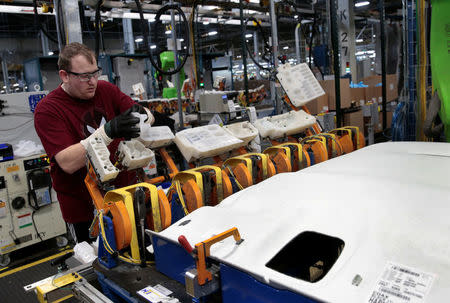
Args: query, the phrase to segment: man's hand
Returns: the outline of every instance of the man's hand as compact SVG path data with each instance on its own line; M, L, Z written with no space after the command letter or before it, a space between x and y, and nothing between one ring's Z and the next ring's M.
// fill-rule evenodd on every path
M107 136L113 139L116 138L123 138L127 140L139 137L140 131L138 124L140 120L139 118L132 115L133 110L133 106L121 114L115 117L104 125L105 132Z
M150 124L151 125L152 125L154 121L154 117L149 109L139 104L135 104L131 107L131 111L134 112L136 112L140 114L146 114L147 116L147 118L143 121ZM147 103L148 105L148 102Z

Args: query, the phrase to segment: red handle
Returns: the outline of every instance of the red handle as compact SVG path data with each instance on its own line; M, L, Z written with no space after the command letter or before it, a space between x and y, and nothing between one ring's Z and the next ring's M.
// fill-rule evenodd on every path
M189 243L185 237L186 236L181 235L178 237L178 241L185 250L190 254L192 253L193 249L191 245Z

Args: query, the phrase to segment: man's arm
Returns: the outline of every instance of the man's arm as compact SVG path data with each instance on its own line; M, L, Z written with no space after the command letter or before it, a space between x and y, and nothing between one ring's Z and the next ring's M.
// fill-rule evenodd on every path
M80 143L76 143L62 150L55 155L55 159L58 164L65 173L71 174L75 172L86 165L86 151L84 146Z

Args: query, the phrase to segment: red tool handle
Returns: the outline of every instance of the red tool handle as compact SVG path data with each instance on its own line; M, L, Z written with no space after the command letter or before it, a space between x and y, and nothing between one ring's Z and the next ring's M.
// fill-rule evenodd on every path
M178 237L178 241L185 250L190 254L192 253L193 249L191 245L189 243L185 237L186 236L181 235Z

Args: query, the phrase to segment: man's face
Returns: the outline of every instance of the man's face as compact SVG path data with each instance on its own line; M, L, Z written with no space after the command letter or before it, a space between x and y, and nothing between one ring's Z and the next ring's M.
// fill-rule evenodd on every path
M71 59L71 70L69 71L60 70L59 73L60 77L64 84L65 89L69 95L75 98L86 100L93 98L97 87L98 77L90 77L88 81L82 81L78 75L72 74L74 73L78 74L91 73L98 71L98 67L95 59L93 59L93 63L90 63L85 57L81 55L77 55Z

